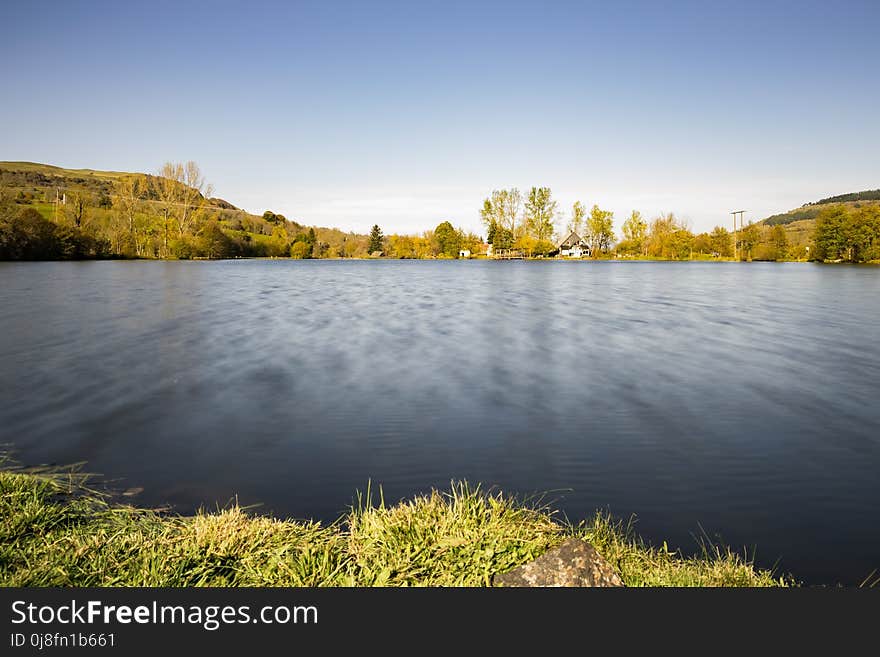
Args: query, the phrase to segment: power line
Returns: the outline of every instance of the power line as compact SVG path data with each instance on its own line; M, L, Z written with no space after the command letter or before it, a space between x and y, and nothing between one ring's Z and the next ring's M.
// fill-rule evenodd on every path
M739 260L738 253L738 247L737 218L738 214L740 218L740 229L742 230L744 227L743 223L744 219L743 215L748 211L742 210L738 210L729 213L733 215L734 235L734 256L736 260Z

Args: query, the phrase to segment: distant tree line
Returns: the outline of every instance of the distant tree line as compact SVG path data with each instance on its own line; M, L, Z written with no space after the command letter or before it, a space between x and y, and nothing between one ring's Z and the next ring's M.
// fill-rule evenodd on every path
M814 235L788 229L782 222L751 223L734 234L718 225L711 232L693 233L686 222L667 212L648 220L635 210L623 222L619 242L614 231L614 213L576 200L567 216L560 211L549 187L531 187L525 195L516 188L494 190L482 203L479 213L486 230L486 240L447 221L419 234L384 234L377 223L368 236L330 228L308 227L271 210L255 216L214 197L196 162L167 163L155 174L118 174L108 178L50 175L37 171L0 171L0 259L69 259L114 257L167 258L288 257L298 259L366 257L377 254L392 258L457 258L462 251L475 255L485 253L488 243L494 250L515 249L534 257L550 256L558 251L558 244L573 231L584 240L592 257L695 259L784 260L788 259L859 262L880 260L880 204L868 203L875 191L839 196L848 203L802 208L817 218Z
M164 164L156 174L122 174L111 179L26 171L0 170L0 259L54 259L111 257L136 258L183 258L288 257L297 259L366 257L378 251L387 258L457 258L462 247L478 254L483 243L480 237L456 228L448 220L419 235L384 235L376 225L372 237L331 228L306 227L270 209L260 216L249 214L222 200L211 198L211 189L195 162L171 163Z
M843 205L833 205L822 210L816 221L814 241L815 245L814 259L825 261L865 262L880 260L880 205L871 205L855 208Z
M848 202L871 200L880 200L880 189L868 190L860 192L851 193L830 197L817 201L812 205L832 204Z
M766 225L783 225L799 221L814 219L822 209L813 206L798 209L790 212L770 216L762 222Z
M38 212L32 208L20 208L13 204L0 204L0 260L68 260L109 257L111 254L110 245L107 241L95 237L76 227L60 225L46 219Z
M524 197L518 188L495 190L484 201L480 211L480 215L487 232L487 242L494 250L515 249L531 255L540 256L548 255L556 249L554 241L554 221L557 217L558 202L553 199L550 187L532 187Z
M733 255L733 243L730 233L722 227L715 227L711 233L694 234L688 227L687 223L679 219L672 213L661 214L649 222L643 219L640 212L634 210L622 225L623 239L617 246L616 253L626 257L643 257L684 260L699 256L725 258Z
M443 221L434 228L417 235L405 235L393 234L385 238L383 242L383 252L389 257L401 259L422 259L426 258L457 259L463 249L475 255L485 250L485 244L480 236L456 227L449 221Z

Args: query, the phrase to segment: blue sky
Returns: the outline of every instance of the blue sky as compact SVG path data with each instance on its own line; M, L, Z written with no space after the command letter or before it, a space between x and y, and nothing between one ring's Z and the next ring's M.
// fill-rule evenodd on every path
M832 194L880 187L879 2L598 2L411 2L113 2L5 3L0 12L0 56L3 61L0 159L46 162L71 167L155 172L165 160L197 160L219 196L256 213L270 208L302 222L364 232L376 221L388 232L419 232L446 220L479 231L479 202L495 187L549 185L567 214L574 199L614 210L617 229L632 208L650 216L669 210L688 220L695 231L730 222L729 210L744 208L754 220Z

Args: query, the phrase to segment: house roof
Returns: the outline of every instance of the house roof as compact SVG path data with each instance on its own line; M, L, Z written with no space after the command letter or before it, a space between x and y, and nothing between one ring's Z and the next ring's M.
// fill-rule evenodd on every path
M583 245L583 240L576 232L572 231L559 245L559 249L571 248L577 245Z

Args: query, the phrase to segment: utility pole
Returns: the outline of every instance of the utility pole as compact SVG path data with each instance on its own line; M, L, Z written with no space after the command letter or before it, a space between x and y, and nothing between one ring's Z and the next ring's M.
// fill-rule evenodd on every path
M729 213L733 215L734 237L734 256L736 260L739 260L738 251L738 244L737 221L737 215L739 215L740 222L739 220L740 229L743 229L744 224L743 223L744 219L743 216L746 211L744 210L740 210Z
M168 215L168 211L167 207L163 209L164 215L164 220L163 225L164 229L164 233L163 250L164 250L163 257L167 257L168 253L168 223L167 219Z

